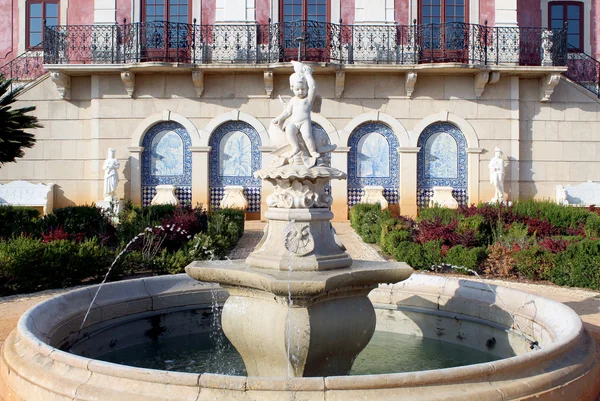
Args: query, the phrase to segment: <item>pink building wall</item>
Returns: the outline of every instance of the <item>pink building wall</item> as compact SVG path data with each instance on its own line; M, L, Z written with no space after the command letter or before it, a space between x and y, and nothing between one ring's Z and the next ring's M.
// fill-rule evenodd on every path
M132 4L131 0L116 0L117 13L116 14L118 24L122 24L123 22L124 17L128 23L132 22L133 18L132 17Z
M517 22L520 27L538 27L542 26L541 15L540 0L531 1L533 0L517 0Z
M340 13L343 24L353 24L355 20L355 0L341 0L341 13ZM337 21L331 21L334 22L339 22Z
M5 0L0 2L0 66L11 60L18 55L18 47L19 23L18 0Z
M66 23L70 25L88 25L94 23L94 0L78 0L69 2L69 5L67 11L67 19ZM60 25L65 24L65 21L59 21Z
M495 24L495 1L503 1L501 0L470 0L473 1L479 1L479 23L484 26L486 19L488 26L493 27ZM525 0L528 1L535 1L533 0Z
M598 4L600 0L592 0L591 11L590 28L591 32L590 43L591 48L592 56L598 60L600 56L600 50L598 44L599 42L598 37L600 33L599 31L600 19L600 4Z
M216 0L202 0L202 7L201 5L202 10L201 15L202 13L202 24L214 24L216 17Z
M403 25L407 25L411 23L409 20L409 0L395 0L394 18L397 23Z
M270 0L255 0L255 17L258 24L267 24L270 16Z

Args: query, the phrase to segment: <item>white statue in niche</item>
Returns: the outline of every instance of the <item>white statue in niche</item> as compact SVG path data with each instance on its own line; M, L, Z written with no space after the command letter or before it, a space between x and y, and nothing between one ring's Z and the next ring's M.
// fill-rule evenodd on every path
M290 88L295 96L286 104L282 101L284 105L284 111L272 121L270 128L271 138L284 136L288 143L272 152L276 156L273 167L289 164L304 165L309 168L319 164L323 164L322 155L330 152L337 146L320 143L316 141L312 131L311 111L320 112L322 98L316 92L316 85L311 67L300 62L292 61L295 71L290 77Z
M115 154L116 150L113 148L108 148L108 156L103 165L104 173L104 201L118 201L118 198L116 194L116 189L119 181L118 170L120 166L119 161L115 158Z
M504 161L502 157L502 150L496 146L494 156L489 163L490 178L490 182L494 187L495 191L494 196L491 201L495 203L504 202L504 182L505 172Z

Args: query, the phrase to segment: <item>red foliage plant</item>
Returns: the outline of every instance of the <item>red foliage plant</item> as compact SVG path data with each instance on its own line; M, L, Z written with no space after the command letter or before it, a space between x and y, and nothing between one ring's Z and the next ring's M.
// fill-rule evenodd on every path
M543 238L547 237L561 234L560 230L551 223L546 220L535 217L529 217L525 216L523 219L523 223L528 226L528 231L529 235L535 235L539 238Z
M555 253L564 252L567 248L569 244L569 240L558 238L546 237L539 243L542 249Z
M63 230L63 228L59 226L59 227L51 229L50 231L41 233L41 238L43 243L46 243L58 240L73 240L77 242L81 242L85 237L85 233L81 233L71 234Z

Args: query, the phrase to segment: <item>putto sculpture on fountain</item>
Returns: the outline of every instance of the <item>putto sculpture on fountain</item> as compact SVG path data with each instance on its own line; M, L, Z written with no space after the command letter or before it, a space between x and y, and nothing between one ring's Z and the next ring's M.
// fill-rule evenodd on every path
M366 295L380 283L394 283L407 279L413 271L406 263L353 261L336 235L330 221L334 217L331 211L332 197L325 190L331 179L346 179L345 173L330 166L330 152L336 148L312 131L310 112L318 111L320 102L310 66L293 61L294 73L290 78L290 86L295 95L284 107L284 111L272 121L270 128L271 138L280 145L273 153L274 159L270 166L256 172L256 176L273 184L274 190L266 199L269 210L264 214L268 221L263 238L246 260L222 264L208 264L198 261L189 265L185 270L193 279L218 283L231 294L223 307L222 324L224 333L243 358L249 376L327 376L348 374L357 355L369 342L375 330L376 319L373 306Z

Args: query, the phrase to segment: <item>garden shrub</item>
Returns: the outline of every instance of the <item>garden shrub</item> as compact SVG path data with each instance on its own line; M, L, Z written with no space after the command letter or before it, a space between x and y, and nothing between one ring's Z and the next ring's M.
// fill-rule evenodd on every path
M530 199L528 200L520 200L514 203L512 207L516 214L524 217L539 218L545 220L554 226L563 229L576 229L581 221L585 221L590 212L588 209L575 207L562 206L550 201L539 201Z
M409 230L395 230L390 232L384 237L383 244L381 247L383 251L393 256L394 251L400 242L407 242L411 240L411 236Z
M430 241L422 245L425 260L429 267L434 267L437 271L437 267L441 266L443 261L442 250L442 242L438 240L434 241Z
M351 226L360 236L360 231L362 228L364 217L368 213L379 215L381 212L381 208L379 204L366 204L358 203L353 206L350 210L350 220Z
M524 249L514 252L513 257L516 265L516 269L519 275L531 279L545 279L549 278L549 274L554 267L555 258L553 253L545 249L539 245L535 245Z
M127 201L119 214L119 223L116 234L118 241L123 245L127 243L137 235L149 227L154 227L160 225L163 219L167 219L173 215L176 209L175 205L158 205L148 206L143 208L133 205L131 201Z
M559 255L555 264L555 268L550 272L550 279L557 284L596 289L600 289L600 240L583 239L582 241L569 245L566 251Z
M516 245L520 248L526 247L531 241L528 227L524 224L520 222L514 222L508 225L504 225L501 221L498 221L496 229L492 234L494 243L499 243L511 247Z
M400 242L393 252L393 256L396 260L400 262L404 262L415 269L429 269L431 265L425 256L426 256L422 246L420 244L406 241Z
M40 216L40 212L36 209L31 207L19 207L7 205L5 206L0 206L0 239L7 238L17 237L23 234L29 234L36 235L39 231L38 224L38 220Z
M418 225L418 230L415 239L416 242L423 244L435 240L440 240L445 245L455 245L458 241L458 234L456 230L458 224L458 220L452 220L448 223L445 223L441 217L438 216L428 220L422 220Z
M479 246L491 244L491 230L486 221L484 216L475 214L476 215L469 216L462 219L458 222L457 233L465 237L466 235L473 236L475 244Z
M100 238L105 242L112 240L115 234L115 229L107 216L103 213L101 209L93 206L73 206L57 209L55 209L52 213L45 216L40 220L41 231L47 233L60 228L65 232L71 234L79 234L86 238L91 238L96 237Z
M600 238L600 215L591 212L585 221L584 230L585 236L588 238Z
M437 206L433 207L421 208L418 213L417 222L421 222L429 220L441 220L442 223L448 225L452 220L456 220L462 217L461 213L456 210Z
M444 260L446 264L467 270L478 271L481 263L487 258L487 254L484 248L480 247L475 247L470 249L462 245L458 245L449 249L446 253Z
M0 288L0 295L7 295L20 292L31 292L41 289L41 282L46 279L47 272L44 269L44 259L45 245L38 239L22 236L0 242L0 274L3 284Z
M391 213L388 211L382 211L379 204L356 204L351 210L351 225L366 243L376 243L379 241L381 234L381 221L391 218Z
M513 256L515 251L512 245L509 246L499 242L488 246L487 253L487 259L483 262L482 267L483 272L490 275L507 278L512 277L516 277L516 263Z

